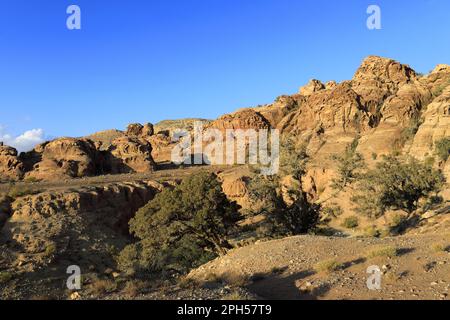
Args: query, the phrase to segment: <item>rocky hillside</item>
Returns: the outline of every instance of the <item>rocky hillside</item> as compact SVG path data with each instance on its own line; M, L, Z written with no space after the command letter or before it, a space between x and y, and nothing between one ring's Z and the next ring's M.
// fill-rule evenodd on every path
M420 286L410 297L443 298L448 297L448 261L447 248L432 253L429 248L448 239L450 203L450 189L447 183L440 194L444 202L439 207L427 210L406 237L375 239L373 232L389 229L398 212L392 212L375 220L360 216L357 228L348 228L342 223L354 214L350 199L356 190L345 188L337 195L330 185L338 173L332 156L343 152L351 142L357 141L357 150L371 169L386 155L395 154L414 157L440 168L450 182L450 163L449 150L437 150L437 144L445 138L450 139L450 65L439 65L427 75L420 75L408 66L390 59L372 56L364 60L352 79L341 83L312 80L295 94L280 96L272 104L238 110L212 121L197 119L166 121L156 124L130 124L126 130L109 130L78 138L59 138L36 146L32 151L20 154L13 148L0 144L0 298L29 298L39 294L41 288L57 292L57 298L67 298L67 293L61 287L67 265L79 264L93 276L85 282L91 289L98 285L93 279L105 277L110 281L121 279L114 260L118 251L133 240L128 233L128 222L136 212L164 188L171 188L189 174L207 169L216 173L228 198L239 203L244 214L256 206L249 196L250 167L246 166L202 166L190 168L178 168L169 162L174 143L171 136L176 129L192 130L194 121L202 120L205 129L279 129L284 137L292 137L296 144L304 146L310 158L300 186L310 200L322 204L324 209L340 208L340 213L322 220L327 226L321 231L339 238L311 236L262 243L238 249L192 273L192 279L206 281L205 277L224 278L229 270L245 275L247 290L261 297L278 298L338 298L373 297L354 292L347 285L364 286L359 278L364 272L361 254L375 245L394 246L400 250L397 256L379 260L397 280L409 273ZM341 264L338 275L329 278L313 270L316 262L335 257ZM383 292L383 298L397 298L403 282ZM250 229L261 217L247 217L242 224ZM255 240L243 235L234 244L244 245ZM215 283L214 296L219 298L224 284ZM160 290L148 297L161 298ZM94 292L92 298L105 296Z

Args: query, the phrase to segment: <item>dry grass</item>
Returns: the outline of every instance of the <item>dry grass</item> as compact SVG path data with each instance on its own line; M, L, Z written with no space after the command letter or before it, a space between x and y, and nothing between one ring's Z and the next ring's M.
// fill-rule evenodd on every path
M122 290L122 293L127 296L132 298L136 297L144 292L144 291L148 286L147 282L141 281L136 281L132 280L127 282Z
M98 280L94 281L91 287L92 292L97 295L102 295L107 293L111 293L117 290L117 285L114 281L110 280L105 280L101 279L103 280Z
M445 252L449 251L450 246L446 244L442 243L433 243L431 247L434 253L435 252L439 253L441 252Z
M369 226L371 227L367 227L364 231L364 235L367 237L380 237L381 233L375 226Z
M392 258L398 255L398 249L392 246L386 246L384 247L380 247L372 249L368 252L366 256L367 258L384 257Z
M322 261L316 264L314 268L317 272L322 272L331 273L339 270L343 267L342 263L340 263L336 260L334 259L330 259L332 260L328 260Z

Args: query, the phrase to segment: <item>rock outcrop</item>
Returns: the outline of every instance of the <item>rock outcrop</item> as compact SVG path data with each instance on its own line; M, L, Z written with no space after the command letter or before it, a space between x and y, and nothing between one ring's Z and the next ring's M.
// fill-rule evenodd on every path
M3 145L0 141L0 181L12 180L16 180L20 179L23 175L24 171L24 165L22 161L18 157L17 150L11 147Z
M150 172L154 171L156 165L152 157L152 145L147 141L134 136L135 137L128 135L115 139L105 155L106 160L105 163L106 171L113 174L124 173L129 173L133 172L142 173ZM143 127L139 134L142 135L147 135L143 131L148 132Z
M299 93L304 96L309 96L315 93L324 89L325 89L325 85L320 81L315 79L312 79L308 84L300 88Z
M258 112L252 109L247 109L245 110L236 112L236 113L224 115L215 121L212 122L209 127L221 130L234 129L244 129L242 130L251 129L256 129L254 130L263 129L270 129L270 123Z
M429 156L434 156L435 144L438 140L445 138L450 137L450 85L446 87L443 93L429 104L423 114L423 121L416 134L408 153L420 159L424 159Z
M127 128L126 132L124 133L128 136L133 137L139 137L144 138L152 136L154 133L154 128L152 124L150 123L143 125L137 123L135 124L130 124Z
M99 165L101 161L99 153L94 143L91 140L85 139L65 138L61 138L39 145L34 149L34 153L39 154L40 161L34 164L32 171L26 173L26 177L42 180L51 180L69 178L76 178L96 175L99 171Z
M110 247L121 248L127 243L128 233L128 222L134 215L137 210L148 202L160 191L168 186L152 181L139 182L112 184L102 186L83 188L78 190L45 192L38 194L21 197L12 202L11 207L12 216L6 223L0 236L0 243L8 258L4 263L13 266L17 272L45 272L45 267L59 258L75 259L79 266L87 270L91 265L98 270L115 265ZM67 266L62 263L60 271L63 275Z

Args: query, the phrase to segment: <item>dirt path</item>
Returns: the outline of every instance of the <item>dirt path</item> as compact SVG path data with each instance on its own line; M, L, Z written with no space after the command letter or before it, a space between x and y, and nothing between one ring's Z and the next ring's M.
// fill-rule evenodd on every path
M313 236L302 236L261 243L233 250L226 256L211 262L192 272L191 278L208 281L219 279L235 285L245 285L250 291L263 298L272 299L431 299L449 299L450 281L450 252L445 250L450 243L450 234L435 235L404 236L400 237L380 239L372 238L333 238ZM381 290L373 291L367 288L367 268L374 265L384 271L381 280ZM398 255L393 257L383 256L367 258L370 252L385 247L397 248ZM338 271L318 271L316 264L332 259L339 263ZM439 243L441 249L436 248Z

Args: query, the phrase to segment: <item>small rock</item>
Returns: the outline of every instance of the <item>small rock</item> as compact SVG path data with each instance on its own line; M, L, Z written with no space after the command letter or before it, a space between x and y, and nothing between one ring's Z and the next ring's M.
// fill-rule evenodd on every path
M79 292L73 292L70 296L70 300L77 300L81 299L81 294L80 296Z

